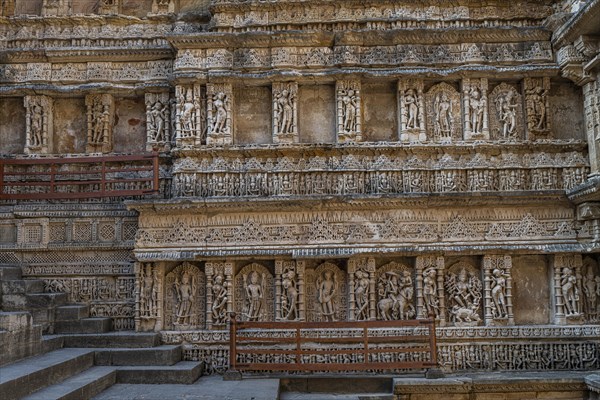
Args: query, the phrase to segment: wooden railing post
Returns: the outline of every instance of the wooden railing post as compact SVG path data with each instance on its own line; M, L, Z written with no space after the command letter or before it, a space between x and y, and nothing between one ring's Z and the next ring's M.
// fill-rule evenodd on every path
M2 196L4 193L4 172L5 164L4 160L1 160L0 158L0 198L2 198Z
M229 368L223 376L223 380L228 381L237 380L241 380L242 378L241 372L237 370L236 366L237 352L237 323L236 314L237 313L233 312L228 315L230 315L230 319L229 323L230 327L229 350Z
M436 331L435 316L434 314L430 314L428 319L429 323L429 331L430 353L430 359L432 366L426 372L426 379L435 379L442 378L445 376L439 367L437 357L437 346Z

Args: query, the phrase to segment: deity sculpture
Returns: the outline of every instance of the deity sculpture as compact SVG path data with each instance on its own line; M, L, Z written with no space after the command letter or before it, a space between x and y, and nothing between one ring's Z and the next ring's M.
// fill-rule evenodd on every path
M597 317L598 313L598 296L600 296L600 276L595 276L594 270L592 266L588 265L587 268L586 273L583 277L583 291L585 298L585 309L588 319Z
M317 300L321 308L321 314L326 321L336 321L335 314L337 312L334 297L337 293L338 285L335 279L335 276L332 271L326 270L317 280L316 284L317 292Z
M446 93L443 92L436 97L435 108L436 121L437 123L439 137L443 139L447 139L451 138L452 134L452 104L448 97Z
M550 121L548 97L550 86L550 80L547 76L542 78L524 78L524 91L526 100L527 120L527 125L531 138L535 138L537 134L543 136L549 133L550 127Z
M498 96L496 102L496 111L498 114L498 118L502 125L501 130L502 139L514 138L516 132L517 122L517 108L518 106L515 101L513 91L509 90Z
M435 268L428 268L423 271L423 298L425 306L427 316L439 316L439 302L437 296L437 284L436 280L437 272Z
M140 284L141 282L140 294L140 317L151 317L156 315L156 310L155 293L157 289L155 286L155 282L159 282L153 278L155 278L150 264L142 267L140 273L141 277Z
M533 124L536 130L543 130L545 126L546 116L546 112L547 114L544 98L546 94L542 88L538 86L531 90L529 93L533 106L533 112L532 116L534 120Z
M378 290L380 299L378 303L378 309L381 318L385 320L402 320L410 318L414 316L415 311L413 303L413 296L414 292L411 274L410 270L404 270L399 274L393 271L389 271L379 279Z
M360 81L338 81L336 85L337 112L338 118L337 124L338 142L341 143L362 141L361 128Z
M357 98L355 94L354 90L350 89L342 96L343 110L343 128L345 132L354 132L356 128L357 101Z
M166 127L168 126L168 117L169 113L168 104L163 104L159 99L151 107L150 112L150 116L149 120L150 124L148 125L149 139L154 142L166 142L168 139L168 135L166 131Z
M26 109L26 139L24 152L28 154L36 153L41 154L52 152L53 116L53 99L47 96L40 95L38 96L25 96L24 101L24 105Z
M180 137L184 138L193 136L196 129L195 112L196 106L194 100L193 102L192 90L188 89L185 96L182 91L180 102L181 109L180 116L181 132Z
M480 279L476 277L474 273L470 272L463 266L458 274L450 273L446 276L445 287L449 297L451 307L449 308L450 318L457 326L465 325L470 325L478 323L481 319L478 314L482 292L482 284Z
M212 320L213 324L218 325L222 325L226 323L227 319L227 303L228 299L227 292L227 288L224 282L224 278L222 274L215 275L214 281L212 286L213 298L211 308L212 316Z
M370 281L368 276L368 272L358 270L355 274L356 278L355 289L355 303L356 301L355 319L359 321L366 320L369 318L369 310L368 306L369 298L369 287Z
M245 315L248 321L257 321L262 320L266 311L265 298L265 291L266 277L263 273L261 282L259 284L259 273L253 270L250 274L250 282L248 282L248 276L243 274L243 284L246 294L246 300Z
M296 279L296 273L291 269L287 269L282 275L282 283L283 293L281 299L281 315L283 320L295 320L299 318L298 309L298 296L299 294Z
M577 278L573 273L572 269L568 267L563 267L562 274L560 280L561 287L563 300L565 308L565 314L568 316L575 316L580 314L580 299L579 290L577 286Z
M196 283L191 275L187 271L182 274L181 280L176 280L174 284L174 291L177 297L177 302L176 323L179 325L190 325L192 318L192 305L194 304L196 293Z
M470 94L469 103L471 118L471 126L473 134L483 134L483 117L485 105L485 99L482 98L479 89L476 87L472 87Z
M222 92L218 92L213 96L213 100L212 104L213 108L213 112L215 116L213 122L211 129L211 132L217 134L225 132L228 116L227 111L225 107L226 95Z
M88 127L87 143L86 152L109 152L112 148L112 142L114 115L114 99L112 95L104 94L106 95L88 95L86 99Z
M285 135L294 133L294 126L295 122L294 117L294 107L293 103L295 100L291 92L285 89L276 95L276 98L274 103L275 107L275 118L277 131L277 134Z
M492 306L493 314L494 318L507 318L508 314L506 299L506 291L507 279L510 277L507 273L497 268L492 271L492 277L491 294L493 302L493 308Z
M404 102L407 108L408 116L406 126L407 129L416 129L420 128L420 124L419 101L417 95L413 89L409 89L406 93L404 97Z

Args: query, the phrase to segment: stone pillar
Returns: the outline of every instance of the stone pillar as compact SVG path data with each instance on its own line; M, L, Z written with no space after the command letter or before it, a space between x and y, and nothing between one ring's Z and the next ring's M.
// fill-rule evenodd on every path
M206 143L206 92L204 88L197 84L192 85L180 85L176 86L175 120L176 140L176 145L178 148L202 145Z
M215 84L209 83L207 86L207 135L206 144L223 145L233 144L233 91L232 84L228 83L223 83Z
M136 277L135 294L135 323L136 331L158 331L163 329L163 301L164 297L163 288L163 281L164 269L162 265L156 265L152 263L135 262L134 269Z
M171 121L170 96L168 92L160 93L146 93L145 97L147 124L147 132L146 151L169 151L171 147Z
M527 127L527 139L534 140L541 138L549 138L551 132L549 100L548 95L550 88L550 77L543 77L541 78L525 78L523 81L523 90L525 98Z
M362 141L362 122L361 99L361 85L360 81L350 80L342 80L336 82L336 89L337 117L336 121L337 133L337 139L340 144L352 142L358 142Z
M87 136L86 153L104 153L111 152L113 147L113 131L115 115L115 106L114 97L110 94L91 94L86 96L85 102L87 107Z
M414 141L424 142L427 140L425 120L425 111L424 84L422 79L409 79L398 82L398 90L397 94L398 98L399 112L400 141L405 142L416 142Z
M297 104L298 102L298 86L297 82L286 82L284 83L273 83L272 88L273 110L272 127L273 143L299 143L298 128Z
M54 112L53 105L53 98L41 95L39 96L25 96L24 103L26 110L26 141L24 151L27 154L47 154L53 152L53 116Z
M207 300L206 305L207 309L206 316L206 328L211 329L215 328L222 329L226 328L229 317L229 313L233 312L233 268L234 266L232 262L207 262L205 265L205 270L207 286Z

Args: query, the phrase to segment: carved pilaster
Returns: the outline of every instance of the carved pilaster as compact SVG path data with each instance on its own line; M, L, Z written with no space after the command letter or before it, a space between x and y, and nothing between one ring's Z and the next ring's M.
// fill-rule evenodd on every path
M113 96L109 94L92 94L86 96L87 116L87 136L86 153L106 153L112 151L113 145L113 132L115 113L115 104Z
M276 260L275 265L275 298L276 320L281 321L297 321L304 320L304 263L288 260Z
M152 13L155 14L168 14L175 13L176 11L176 0L153 0L152 7Z
M553 259L553 277L555 304L555 311L554 320L555 324L563 325L570 323L578 323L583 321L582 306L582 277L581 273L582 265L582 258L581 254L556 254Z
M136 262L134 268L136 277L135 294L135 323L136 331L158 331L163 329L163 297L163 283L164 269L162 265L158 265L151 263L142 263Z
M214 84L209 83L207 86L207 136L206 143L216 145L224 145L233 143L233 120L232 116L233 104L233 92L232 85L228 83Z
M418 141L423 142L427 140L425 118L425 97L423 92L424 88L423 80L419 79L403 80L398 82L398 96L400 124L400 140L403 142L414 142Z
M43 0L42 11L42 16L59 16L68 15L72 14L72 0Z
M464 140L489 140L488 105L488 81L486 78L476 79L471 79L467 78L462 80L463 110L464 134Z
M26 140L24 152L27 154L43 154L52 153L53 149L53 121L54 107L53 100L51 97L43 96L25 96L24 103L26 110Z
M584 85L583 89L584 103L584 112L586 135L589 146L589 157L590 161L591 175L598 175L600 172L600 82L597 79Z
M98 6L98 14L105 15L112 15L121 13L122 0L100 0Z
M514 325L514 319L512 301L512 278L511 274L512 264L512 259L509 255L503 256L489 255L484 257L483 261L484 283L484 316L485 324L489 326L498 325Z
M337 121L336 122L338 143L358 142L362 141L362 122L361 99L361 85L360 81L344 80L336 82Z
M147 132L146 151L169 151L171 147L171 122L170 97L167 91L162 93L146 93L145 97L147 124Z
M533 140L541 138L549 138L551 130L549 101L550 77L544 77L542 78L525 78L523 82L523 91L525 96L527 125L528 133L528 139Z
M298 98L298 86L297 82L288 82L284 83L273 83L272 89L273 107L273 143L295 143L299 142L298 129L297 106Z
M175 119L176 139L176 145L178 148L206 144L206 92L204 88L197 84L195 85L177 85L176 90Z
M228 314L233 311L233 262L207 262L205 266L205 270L207 286L206 291L207 296L206 329L225 329L228 321Z

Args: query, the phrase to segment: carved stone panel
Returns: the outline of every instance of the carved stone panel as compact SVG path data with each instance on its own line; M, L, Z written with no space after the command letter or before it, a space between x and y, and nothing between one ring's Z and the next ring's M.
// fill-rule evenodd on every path
M274 292L274 281L273 276L265 266L257 263L251 263L242 268L235 278L235 310L243 321L274 321L274 305L275 301Z
M460 95L456 89L448 83L442 82L432 87L427 93L426 98L427 120L427 130L436 142L447 143L463 139L460 132L461 126L461 110Z
M347 303L348 305L346 274L336 265L329 262L325 262L314 269L306 270L306 283L307 321L312 322L345 321L347 316Z
M276 320L281 321L301 321L305 320L306 309L305 302L305 279L304 275L305 269L304 261L282 260L276 260L275 265L275 298Z
M361 85L360 81L343 80L336 82L337 123L337 133L338 143L358 142L362 141L362 121L361 98Z
M489 140L488 101L488 81L486 78L476 79L465 78L462 82L463 102L464 140Z
M415 297L414 272L412 267L395 262L391 262L378 268L375 274L375 278L377 283L377 318L381 320L406 320L416 318Z
M600 319L600 271L597 260L591 257L585 257L583 261L582 282L583 306L583 310L587 322L597 323Z
M27 154L45 154L53 152L53 128L54 102L51 97L40 95L42 96L25 96L24 103L26 110L26 139L24 151Z
M349 300L349 320L363 321L376 319L376 299L375 258L358 258L348 260Z
M469 263L464 261L460 261L447 268L444 283L448 316L447 320L455 326L475 326L480 324L481 320L481 315L483 288L479 270Z
M582 284L582 258L581 254L556 254L553 260L553 272L555 304L555 316L554 321L556 324L579 323L583 321L583 307Z
M206 144L206 93L204 88L197 84L195 85L181 85L176 87L175 123L176 135L176 143L177 147L197 146L198 145Z
M175 0L153 0L152 7L152 13L155 14L163 14L174 13L176 12L175 5Z
M490 94L489 98L490 100L490 138L493 140L506 140L515 141L524 139L524 122L522 97L514 86L503 82L495 87Z
M43 0L42 11L42 16L61 16L68 15L72 14L72 0Z
M15 10L15 0L5 0L0 2L0 16L8 17L13 16L14 16Z
M98 14L112 15L121 14L121 5L122 7L121 0L100 0L98 4Z
M170 150L171 144L171 110L170 97L167 91L162 93L146 93L145 97L146 107L147 133L146 150L151 151L155 150L164 151Z
M163 270L161 266L150 263L135 263L136 285L136 314L135 319L137 331L150 331L163 329L163 305L162 301L163 297Z
M417 256L416 263L417 317L421 319L428 318L433 315L439 326L445 326L445 306L443 276L444 278L444 258L440 256Z
M204 326L205 293L206 283L205 274L196 266L188 262L185 262L166 275L165 286L165 329L184 330L199 329Z
M231 84L213 84L209 83L207 87L207 138L206 143L220 145L229 144L233 144L233 120L232 116L233 104L233 90Z
M512 301L512 274L511 276L512 265L511 256L502 256L490 255L483 258L485 308L484 315L486 325L514 325L514 321Z
M298 129L298 117L297 113L298 107L298 84L295 82L288 82L284 83L273 83L272 87L273 107L273 143L295 143L299 142Z
M544 77L542 78L525 78L523 81L523 89L525 98L528 134L528 139L532 140L550 138L551 128L549 110L549 105L550 77Z
M205 268L207 284L206 293L207 300L206 323L207 329L225 329L228 321L228 314L233 311L233 262L206 262Z
M100 152L104 153L111 152L113 147L113 134L115 115L115 104L114 97L109 94L92 94L86 96L87 116L87 136L86 153L95 153Z
M425 105L424 84L422 80L417 79L398 81L398 90L400 125L400 140L403 142L422 142L427 141L425 117Z

